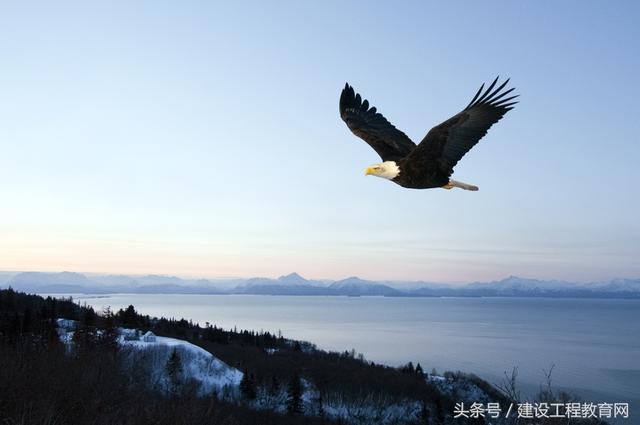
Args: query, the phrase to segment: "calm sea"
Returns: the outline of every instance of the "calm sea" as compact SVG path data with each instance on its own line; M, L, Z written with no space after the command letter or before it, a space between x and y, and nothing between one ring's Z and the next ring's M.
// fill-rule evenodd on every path
M630 402L632 418L640 411L640 300L492 298L419 298L217 295L148 295L118 294L105 297L74 295L75 299L100 309L106 306L117 309L133 304L139 312L149 315L191 319L202 324L208 322L227 328L279 331L286 337L311 341L323 349L341 351L354 349L370 360L391 365L399 365L409 361L420 362L426 371L460 370L474 373L493 383L501 383L505 372L517 366L519 373L518 377L523 393L533 394L544 380L544 371L554 365L553 383L556 388L567 389L580 396L586 401L601 402Z

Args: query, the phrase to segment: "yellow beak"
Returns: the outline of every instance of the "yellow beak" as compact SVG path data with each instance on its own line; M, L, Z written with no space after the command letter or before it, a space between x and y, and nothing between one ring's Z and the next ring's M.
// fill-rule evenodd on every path
M373 167L368 167L365 171L365 176L372 175L370 174L375 174L375 171Z

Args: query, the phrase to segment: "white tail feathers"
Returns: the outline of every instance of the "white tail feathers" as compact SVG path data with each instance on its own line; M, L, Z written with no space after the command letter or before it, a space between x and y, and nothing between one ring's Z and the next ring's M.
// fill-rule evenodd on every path
M455 187L471 191L478 191L479 188L476 186L464 183L454 180L449 180L449 184L444 187L447 188L451 188Z

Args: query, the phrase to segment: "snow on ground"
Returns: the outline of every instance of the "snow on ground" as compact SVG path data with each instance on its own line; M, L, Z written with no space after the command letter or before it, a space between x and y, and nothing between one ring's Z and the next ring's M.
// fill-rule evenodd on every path
M444 376L440 376L431 374L427 377L428 382L429 381L440 383L444 383L448 380Z
M156 336L151 341L142 339L137 340L120 337L120 344L124 347L130 347L137 350L150 351L155 364L160 367L154 367L155 376L158 381L164 381L166 371L159 366L165 366L172 352L176 350L182 364L182 376L183 380L192 379L200 384L199 393L204 394L222 390L226 387L238 387L242 378L242 372L229 366L206 350L189 342L179 339Z
M151 351L153 363L158 366L154 368L155 378L161 381L166 372L161 366L165 366L174 349L182 362L182 380L192 379L200 383L200 393L208 394L214 391L220 391L227 387L238 387L243 375L240 371L229 366L202 348L183 340L172 338L155 336L152 341L126 339L121 336L119 341L122 346L144 351Z
M457 400L467 403L479 402L480 403L487 403L493 401L487 394L487 393L470 380L461 378L456 380L447 378L447 377L430 374L426 379L443 393L452 396L457 397Z
M56 320L57 326L58 328L63 329L66 331L71 331L75 330L76 326L76 321L68 319L59 318Z
M376 424L383 425L405 423L415 420L419 417L421 406L419 402L412 400L396 403L385 401L378 403L372 400L358 400L360 401L339 403L331 402L323 402L322 409L325 415L334 419L341 419L351 424L363 425Z
M302 378L301 383L303 388L302 399L303 411L306 416L326 417L334 419L339 419L350 425L386 425L407 423L419 417L421 405L418 401L406 399L399 401L394 401L384 396L368 394L354 399L338 393L326 394L323 398L311 381ZM288 397L286 385L275 392L263 387L258 387L257 398L247 404L256 410L269 410L286 414Z
M179 357L181 366L177 380L183 384L189 382L197 384L199 394L204 395L216 392L230 395L236 392L243 375L240 371L229 366L202 348L183 340L157 336L150 332L143 335L139 330L133 329L118 328L118 341L127 355L128 365L132 370L143 368L151 385L167 390L171 384L167 369L167 364L174 349ZM58 332L62 341L70 346L76 326L76 321L64 319L58 319Z
M175 381L170 378L167 366L174 349L180 358L181 368L179 379L181 385L197 384L197 391L201 396L216 393L218 397L234 402L243 402L239 392L239 385L243 375L240 371L229 366L202 348L183 340L157 336L150 332L143 334L140 330L119 328L118 342L122 347L125 354L125 365L132 380L143 379L152 387L162 391L171 391ZM342 420L351 425L386 425L404 423L418 419L422 403L412 399L393 400L384 396L369 394L356 398L346 397L340 393L326 394L322 397L312 382L302 378L302 400L305 416L323 416ZM285 382L276 391L262 386L257 387L257 399L245 403L255 409L286 413L288 396ZM479 388L470 382L455 382L445 377L435 375L431 375L426 379L445 393L460 395L465 399L472 398L481 401L484 394ZM61 340L71 347L72 339L77 323L70 320L58 319L58 330ZM274 355L278 350L266 349L267 353Z

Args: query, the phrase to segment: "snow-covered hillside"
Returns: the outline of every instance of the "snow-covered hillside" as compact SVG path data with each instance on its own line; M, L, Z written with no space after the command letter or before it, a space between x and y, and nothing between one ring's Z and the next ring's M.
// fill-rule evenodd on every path
M204 349L184 340L157 336L150 332L142 334L141 330L118 328L118 342L124 354L123 365L132 382L143 382L155 391L174 392L176 386L193 389L200 396L214 396L232 403L244 405L256 410L267 410L285 414L291 397L286 383L256 385L254 398L248 399L241 394L240 387L243 375L239 370L229 366ZM423 406L418 400L409 398L393 398L380 394L366 393L356 396L336 392L321 394L312 381L301 378L301 409L304 415L337 419L352 425L384 425L413 423L420 419ZM490 397L479 387L465 377L450 378L431 376L427 381L444 394L454 395L461 400L489 401ZM69 347L73 347L73 336L78 322L58 318L58 330L60 337ZM171 368L173 352L179 359L179 374L175 373L175 367ZM269 355L276 355L277 349L268 350ZM173 376L169 370L174 370Z
M169 389L171 382L167 369L170 356L175 351L179 358L180 368L177 378L183 384L189 383L197 386L198 394L207 395L214 392L232 397L237 390L243 375L240 371L229 366L202 348L183 340L172 338L156 336L150 332L143 334L137 329L130 329L118 328L118 342L127 354L127 363L131 370L145 368L145 377L153 387L163 390ZM63 342L71 344L76 325L74 321L63 319L58 319L58 331Z
M165 367L174 349L181 360L182 367L181 377L183 381L192 380L198 383L200 394L209 394L213 392L230 391L238 387L243 375L240 371L229 366L202 348L183 340L146 334L139 339L132 339L129 331L129 336L125 337L126 333L120 337L120 342L123 347L130 347L134 349L130 354L134 356L147 356L151 358L154 365L152 372L152 379L162 384L168 382L167 372ZM131 330L121 330L126 332Z

